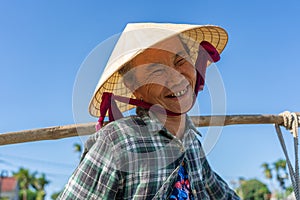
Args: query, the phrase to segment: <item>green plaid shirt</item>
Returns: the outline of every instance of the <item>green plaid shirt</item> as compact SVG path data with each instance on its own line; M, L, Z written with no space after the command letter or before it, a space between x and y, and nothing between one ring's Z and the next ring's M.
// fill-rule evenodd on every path
M85 145L85 151L79 165L69 180L64 190L60 195L58 199L120 199L124 200L131 199L139 200L150 199L167 199L171 193L178 174L179 167L183 161L186 164L190 183L194 199L240 199L219 176L212 170L205 157L201 144L196 136L198 132L188 116L184 136L181 141L175 137L163 127L156 117L145 115L125 118L110 123L94 134L88 139Z

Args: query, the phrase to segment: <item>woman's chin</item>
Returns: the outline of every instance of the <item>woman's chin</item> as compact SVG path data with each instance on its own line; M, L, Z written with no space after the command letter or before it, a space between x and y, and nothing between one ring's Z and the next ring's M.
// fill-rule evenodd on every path
M175 113L186 113L190 110L192 109L193 105L193 95L191 91L191 89L189 89L187 93L184 95L180 97L176 98L171 98L167 100L169 100L166 106L165 107L166 109Z
M188 103L185 103L183 104L171 106L167 106L169 107L167 109L172 112L175 113L182 114L186 113L190 110L191 110L193 105L191 104L193 103L186 104Z

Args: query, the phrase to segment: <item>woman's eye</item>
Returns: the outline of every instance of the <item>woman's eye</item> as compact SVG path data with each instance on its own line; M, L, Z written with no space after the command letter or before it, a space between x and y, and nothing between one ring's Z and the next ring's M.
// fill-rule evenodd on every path
M186 59L185 58L181 58L176 61L175 62L175 66L179 66L183 65L186 61Z
M147 77L147 78L145 79L153 81L156 80L161 79L164 73L164 70L160 69L159 69L152 71Z
M163 70L162 69L158 69L154 71L150 74L156 75L159 75L163 73Z

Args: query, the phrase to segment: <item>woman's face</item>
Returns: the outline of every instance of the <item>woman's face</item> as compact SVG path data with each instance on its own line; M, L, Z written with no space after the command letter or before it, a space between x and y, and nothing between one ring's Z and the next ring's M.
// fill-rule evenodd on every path
M159 105L166 109L176 113L184 113L190 110L193 105L193 101L194 89L196 81L196 70L194 66L191 62L189 56L179 38L176 36L163 41L139 54L131 63L133 65L130 71L134 77L132 80L131 84L126 84L135 92L133 92L137 99L142 99L146 102Z

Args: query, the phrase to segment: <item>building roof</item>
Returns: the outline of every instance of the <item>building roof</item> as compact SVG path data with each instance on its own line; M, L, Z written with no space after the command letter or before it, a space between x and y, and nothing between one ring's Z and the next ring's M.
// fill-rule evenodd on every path
M15 191L15 190L17 186L17 180L13 177L4 177L3 179L2 177L1 184L1 192L8 192Z

